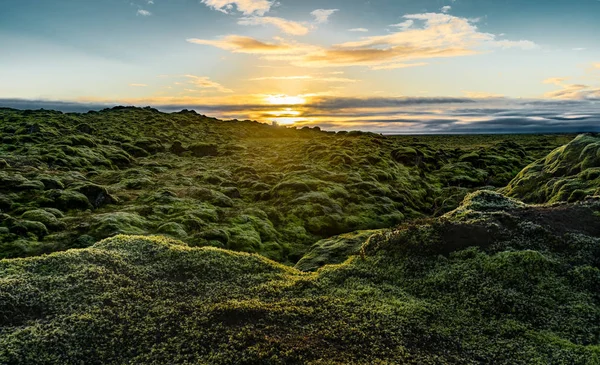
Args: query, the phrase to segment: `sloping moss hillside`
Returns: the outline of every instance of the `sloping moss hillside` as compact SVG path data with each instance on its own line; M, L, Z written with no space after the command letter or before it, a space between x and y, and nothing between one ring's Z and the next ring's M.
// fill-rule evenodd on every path
M362 132L330 133L314 128L297 129L270 126L249 121L221 121L188 111L166 114L150 108L117 107L84 114L0 109L0 257L24 257L74 248L88 247L101 240L118 234L141 235L155 234L175 238L195 247L209 246L247 252L257 252L281 262L295 264L318 240L355 231L387 228L417 217L442 214L455 208L467 193L484 186L503 186L528 164L570 140L571 136L458 136L386 137Z
M576 204L531 207L488 190L468 196L462 207L439 218L415 223L373 237L362 246L361 253L338 265L326 266L315 273L303 273L259 256L210 248L192 248L182 242L158 237L116 236L89 247L40 257L0 260L0 364L14 364L302 364L597 364L600 358L600 201L591 200Z
M593 134L589 135L581 135L566 145L556 149L545 158L537 161L528 166L503 190L507 195L519 198L527 202L536 203L567 201L571 202L581 200L587 196L600 195L600 136Z

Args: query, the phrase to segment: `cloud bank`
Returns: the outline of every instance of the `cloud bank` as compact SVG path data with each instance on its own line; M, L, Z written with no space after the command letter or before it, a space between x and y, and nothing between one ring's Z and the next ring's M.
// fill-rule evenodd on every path
M589 100L529 100L502 98L471 98L467 97L447 98L388 97L383 98L315 97L300 105L232 104L209 105L187 99L178 100L174 99L162 104L154 103L153 107L166 112L174 112L183 109L195 110L199 113L226 119L252 119L268 122L282 118L293 118L296 126L317 125L329 130L365 130L379 133L398 134L422 133L427 134L490 133L565 133L600 132L600 104ZM67 112L86 112L90 110L99 110L117 105L146 106L153 100L140 99L121 103L90 103L13 99L0 99L0 106L21 109L52 109Z

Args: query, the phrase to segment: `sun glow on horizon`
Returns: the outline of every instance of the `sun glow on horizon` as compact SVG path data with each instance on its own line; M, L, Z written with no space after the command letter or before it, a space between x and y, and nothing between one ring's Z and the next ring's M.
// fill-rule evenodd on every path
M301 105L307 103L306 99L300 96L277 95L270 95L265 98L265 99L269 104L274 105Z
M302 112L294 110L290 108L286 108L282 110L277 110L265 112L265 114L272 115L276 117L294 116L298 116L302 114L300 113Z
M311 122L305 118L284 117L280 117L278 118L273 118L272 117L271 122L275 122L279 125L287 126L291 126L296 124L300 122Z

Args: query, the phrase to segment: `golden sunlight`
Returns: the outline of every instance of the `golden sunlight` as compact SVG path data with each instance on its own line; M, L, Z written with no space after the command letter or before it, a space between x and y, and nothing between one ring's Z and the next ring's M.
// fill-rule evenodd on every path
M276 117L293 116L298 116L302 113L299 111L297 111L290 108L286 108L282 110L277 110L269 111L265 112L265 114L270 115L272 115Z
M276 105L297 105L304 104L306 103L306 99L300 96L277 95L270 95L265 98L265 99L269 104Z
M306 122L308 121L304 118L283 117L278 117L280 118L272 118L271 121L276 123L280 125L286 125L288 126L293 125L299 122Z

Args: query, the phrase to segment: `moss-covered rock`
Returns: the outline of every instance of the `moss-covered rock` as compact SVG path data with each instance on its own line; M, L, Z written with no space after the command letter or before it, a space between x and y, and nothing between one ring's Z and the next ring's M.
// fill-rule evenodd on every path
M379 231L358 231L333 237L319 241L311 247L307 254L304 255L301 260L296 263L295 268L302 271L314 271L328 264L339 264L343 262L351 256L359 253L362 246L368 239Z
M115 213L98 214L94 216L91 223L89 234L97 239L101 239L120 234L138 235L147 233L147 222L140 216L134 213L119 212Z
M21 218L25 220L43 223L48 229L53 230L58 230L62 229L66 226L59 221L55 215L45 210L37 209L35 210L31 210L24 213Z
M76 188L75 191L76 191L86 196L86 197L93 207L97 209L107 204L114 204L118 202L118 200L110 194L106 188L98 185L92 184L86 184Z
M177 238L183 238L187 237L187 233L182 225L174 222L170 222L162 225L157 229L157 233L168 235Z
M218 148L216 144L206 143L197 143L189 146L188 149L192 154L193 156L198 157L214 156L218 155Z
M568 201L572 202L581 200L588 196L592 196L600 193L600 176L597 172L600 167L600 137L593 135L580 135L568 144L555 150L545 158L537 161L528 166L515 177L503 191L507 195L521 199L527 202L538 203Z
M57 208L64 211L77 210L83 210L92 209L93 207L86 196L76 191L68 190L57 190L51 190L44 192L38 201L43 206Z

